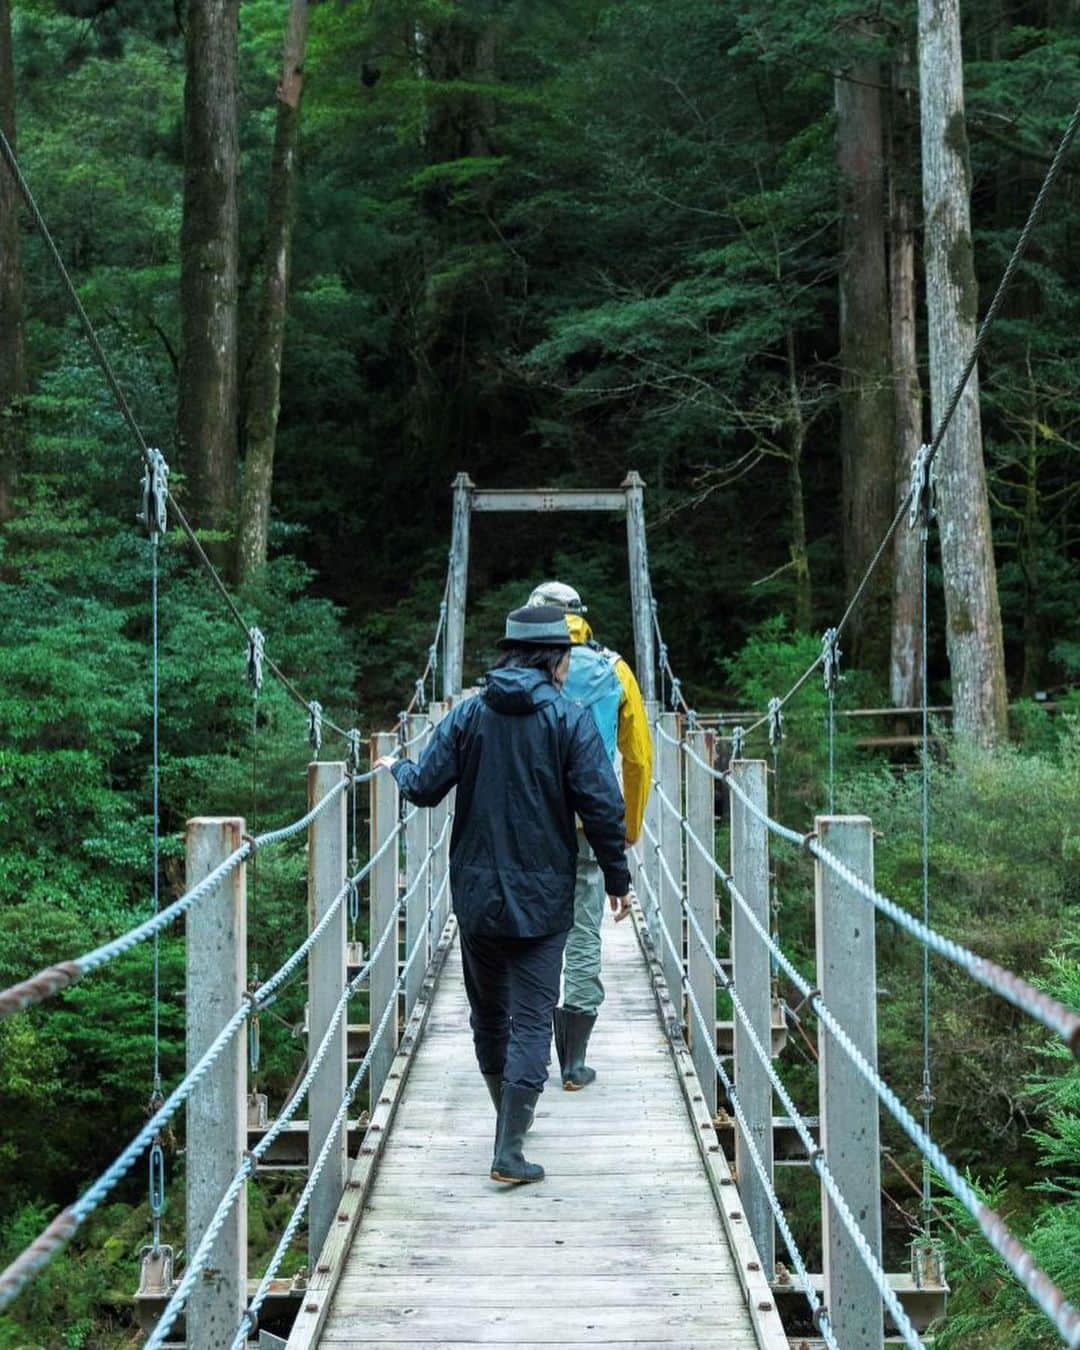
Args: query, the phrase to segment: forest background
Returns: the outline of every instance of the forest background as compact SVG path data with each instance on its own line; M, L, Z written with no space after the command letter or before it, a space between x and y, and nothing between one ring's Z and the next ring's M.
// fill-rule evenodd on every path
M389 726L425 663L445 578L451 479L463 469L481 486L617 486L631 467L644 475L654 591L683 692L698 709L763 708L819 650L906 484L909 449L929 432L914 2L490 0L175 3L144 0L0 0L0 113L84 302L149 441L166 451L174 489L277 660L342 726ZM136 523L142 465L25 212L0 249L0 286L19 290L21 365L0 345L0 985L94 945L145 913L150 886L149 544ZM937 927L1079 1003L1080 620L1078 176L1069 161L981 362L984 449L1010 703L1008 741L953 740L945 718L932 773L932 912ZM0 1024L0 1265L113 1156L143 1117L153 1084L150 953L143 948L49 1007ZM934 970L934 1133L997 1201L1072 1299L1080 1301L1080 1083L1074 1070L1007 1008ZM243 812L260 828L298 814L308 720L269 682L255 702L244 682L246 644L174 534L161 550L163 896L182 889L182 824L189 815ZM1080 4L1072 0L962 5L971 197L977 311L996 284L1080 89ZM481 673L505 611L551 574L580 586L603 641L632 652L623 524L600 516L474 520L465 678ZM0 1323L0 1347L133 1344L130 1301L149 1216L139 1173ZM223 263L200 245L193 148L202 133L235 150L234 219L232 385L215 401L195 363L196 271ZM942 1346L1051 1346L1056 1338L941 1195L933 1222L954 1291ZM862 747L840 726L837 804L873 815L883 889L919 905L919 778L907 753ZM889 552L855 620L839 707L915 699L912 659L898 677L893 576L904 560ZM882 952L882 1067L910 1104L921 1083L919 951ZM816 679L790 707L777 782L781 816L806 820L825 803L824 698ZM251 920L253 969L273 969L304 923L302 853L260 862ZM235 98L206 98L226 127L185 126L185 71L222 74L202 20L215 9L237 21ZM259 1084L278 1102L295 1074L303 991L294 985L264 1029ZM182 1067L183 940L177 933L162 943L162 1076L173 1082ZM780 928L796 954L812 945L812 909L805 870L779 861ZM932 541L928 649L931 702L951 697L941 560ZM920 1221L917 1194L886 1167L888 1265L901 1268ZM251 1188L253 1268L273 1244L295 1187L271 1179ZM821 1260L808 1180L785 1175L800 1237L813 1265ZM171 1140L165 1240L181 1240L183 1155ZM302 81L281 76L287 21L303 8ZM880 276L859 273L860 228L875 211ZM783 1070L809 1109L813 1078L797 1056ZM224 409L209 465L200 446L212 408ZM917 1159L890 1134L894 1160L917 1180ZM273 334L284 338L278 412ZM878 120L878 150L858 140ZM900 361L906 320L914 361Z

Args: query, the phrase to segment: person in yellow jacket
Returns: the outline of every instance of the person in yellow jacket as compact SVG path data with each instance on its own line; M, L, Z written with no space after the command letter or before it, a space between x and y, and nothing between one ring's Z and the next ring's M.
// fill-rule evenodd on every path
M652 779L652 743L646 710L635 675L623 657L595 642L579 593L567 584L552 580L537 587L529 598L529 606L554 605L564 611L572 642L570 670L561 692L591 711L613 764L620 758L628 845L636 843L641 833L645 807ZM573 929L566 944L562 1004L554 1010L554 1037L565 1090L577 1091L595 1081L596 1072L585 1063L586 1048L605 994L601 976L601 925L605 901L604 878L591 848L579 829Z

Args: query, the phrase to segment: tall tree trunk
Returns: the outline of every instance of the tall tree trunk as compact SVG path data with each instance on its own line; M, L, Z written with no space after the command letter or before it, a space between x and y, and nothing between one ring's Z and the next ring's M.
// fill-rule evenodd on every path
M905 47L894 64L890 164L891 223L889 265L895 431L896 435L896 490L894 510L908 494L912 466L922 441L922 391L918 369L915 283L914 172L912 102L910 55ZM894 707L916 706L921 697L921 652L919 535L903 521L895 534L890 667L890 695Z
M23 323L22 273L19 242L18 195L8 169L0 164L0 524L11 518L23 442L21 399L27 391ZM10 0L0 0L0 126L14 150L16 142L14 69L11 35Z
M196 524L219 531L229 528L235 501L237 442L237 311L238 209L237 62L239 0L189 0L186 9L186 74L184 108L184 189L181 246L182 343L178 417L180 438ZM213 550L220 561L226 554L219 544Z
M919 52L922 129L924 236L932 406L935 422L941 418L975 341L977 302L969 211L970 173L964 111L959 0L919 0ZM968 383L937 458L939 524L955 724L957 733L989 746L1004 739L1008 725L1002 633L981 434L978 374L976 370Z
M878 61L859 61L834 85L837 116L837 154L841 194L842 250L840 273L840 341L842 376L842 516L846 586L849 597L859 583L886 530L893 513L893 394L886 267L881 75ZM880 562L852 619L852 659L858 664L884 670L888 652L889 568Z
M238 530L238 575L244 580L266 562L276 436L280 404L281 372L290 277L300 111L309 9L308 0L291 0L285 41L282 79L277 91L278 100L267 212L267 254L258 322L254 340L247 397L246 446Z
M811 632L813 622L811 577L808 557L805 506L801 468L807 430L799 395L794 336L793 329L789 326L786 332L786 343L789 391L789 409L788 422L790 454L788 476L791 531L790 554L795 580L794 624L797 630Z

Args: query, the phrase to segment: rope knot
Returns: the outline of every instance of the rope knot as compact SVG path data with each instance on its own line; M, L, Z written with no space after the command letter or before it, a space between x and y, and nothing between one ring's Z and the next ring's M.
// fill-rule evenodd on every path
M732 759L742 759L745 750L746 730L740 725L736 725L732 731Z
M346 732L347 761L348 767L353 774L359 772L361 765L361 740L359 731L355 728Z

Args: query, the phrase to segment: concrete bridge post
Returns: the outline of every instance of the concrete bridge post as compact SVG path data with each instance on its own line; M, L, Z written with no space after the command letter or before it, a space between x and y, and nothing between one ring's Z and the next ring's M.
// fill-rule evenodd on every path
M816 858L815 883L817 982L824 1002L865 1059L877 1069L875 911L852 887ZM829 1168L879 1263L881 1259L879 1100L824 1025L819 1032L820 1143ZM823 1188L822 1197L824 1296L838 1343L850 1350L879 1350L883 1345L882 1299ZM861 878L873 885L873 838L868 816L822 816L814 821L819 842Z
M682 793L681 756L679 745L679 716L672 711L659 714L657 724L661 733L656 737L657 778L670 806L658 798L658 813L660 852L666 866L657 868L661 916L676 950L661 938L659 946L668 992L681 1023L685 1025L683 988L682 983L684 946Z
M320 923L345 886L347 862L347 793L343 791L332 805L311 823L308 829L308 931ZM337 912L310 952L308 963L308 1061L310 1065L332 1021L346 984L347 903L339 903ZM341 1015L320 1068L309 1090L308 1168L312 1171L344 1096L347 1074L347 1033L348 1009ZM308 1246L310 1265L313 1270L345 1187L347 1163L347 1128L341 1128L310 1201ZM312 762L308 767L308 807L312 808L345 777L345 763Z
M370 1032L373 1042L383 1017L392 1003L388 1024L374 1048L368 1077L372 1111L378 1101L396 1050L399 1032L397 1011L398 927L396 920L398 904L399 848L396 840L374 866L370 875L370 918L369 951L374 952L388 924L392 924L392 931L380 954L373 961L369 983L369 1012ZM396 782L389 772L379 772L371 782L370 821L370 848L372 857L386 842L398 824L399 796ZM372 763L380 756L392 754L398 747L397 736L391 733L376 733L371 740Z
M429 885L425 908L440 892L449 869L449 833L434 854L429 870ZM432 912L429 922L428 948L432 953L437 947L449 913L450 893L448 887L439 906ZM455 795L451 793L427 813L430 819L429 827L431 844L441 836ZM434 700L429 706L433 734L448 710L448 703Z
M186 1002L187 1012L186 1069L190 1073L244 1000L247 973L246 908L246 869L243 863L186 914ZM186 1103L186 1249L194 1253L205 1233L223 1195L241 1165L246 1147L247 1091L247 1038L239 1033L194 1089ZM242 1191L219 1232L207 1269L194 1286L186 1307L186 1344L212 1350L228 1348L247 1304L247 1197ZM194 818L186 824L186 885L189 889L203 880L244 842L245 822L242 818Z
M691 927L687 930L689 987L709 1024L715 1019L716 977L712 959L715 955L716 919L715 896L716 874L707 859L715 857L715 798L714 781L706 769L687 752L684 756L686 792L685 812L689 828L704 847L707 858L688 836L686 840L686 869L688 905L705 940L700 939ZM715 1115L717 1107L717 1075L712 1053L695 1018L688 1011L687 1024L693 1059L710 1114ZM689 729L685 737L688 748L706 764L713 763L714 734L700 729Z
M740 905L732 900L732 952L735 992L766 1055L771 1055L771 976L769 951ZM731 795L731 873L735 885L764 931L769 931L769 830L734 791ZM756 1053L740 1016L734 1015L734 1078L736 1091L770 1184L773 1180L773 1094L767 1068ZM767 1280L773 1279L775 1264L775 1223L766 1190L749 1155L742 1129L735 1129L735 1156L739 1190ZM767 812L767 768L764 760L733 760L729 769L736 783L761 812Z
M427 912L429 901L431 866L427 861L432 823L432 811L420 810L413 815L405 829L406 871L406 891L411 891L425 865L427 870L406 903L405 922L405 957L409 957L420 935L428 930ZM423 941L405 977L405 1019L410 1016L421 988L428 961L431 940L428 936ZM431 739L428 717L422 713L407 717L405 725L405 740L416 741L410 751L413 758L418 759Z

